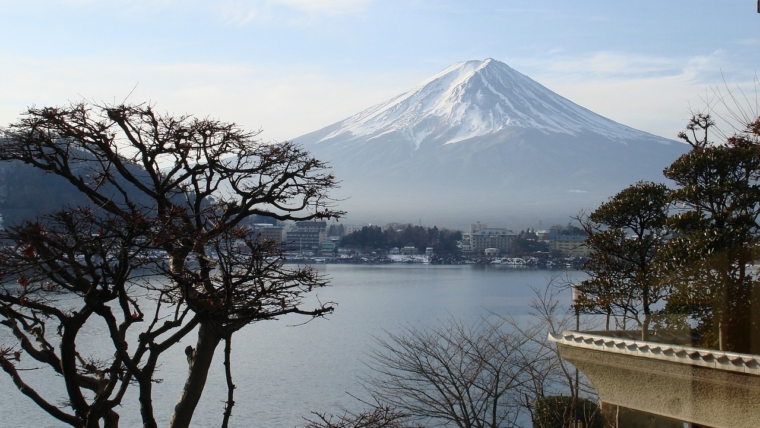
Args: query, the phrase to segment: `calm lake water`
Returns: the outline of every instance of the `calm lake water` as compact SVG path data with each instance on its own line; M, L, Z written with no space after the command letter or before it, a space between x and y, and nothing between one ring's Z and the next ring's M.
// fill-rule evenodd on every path
M231 425L243 427L293 427L302 425L311 411L341 412L344 408L357 409L359 403L347 394L364 395L357 380L366 369L363 362L375 336L382 337L386 331L396 332L407 327L435 326L450 318L475 319L488 314L521 314L533 296L531 288L544 286L551 278L559 276L573 280L583 278L583 272L496 267L409 265L326 265L318 268L331 277L331 286L314 292L308 299L339 302L336 312L327 319L317 319L303 325L304 318L295 316L254 324L237 333L233 340L233 373L237 387ZM186 340L164 355L159 375L164 381L156 386L154 404L160 425L167 425L186 373L185 347L194 341ZM58 422L39 410L18 392L4 373L0 373L0 426L62 426ZM193 426L202 427L220 426L226 393L220 345L202 400L193 418ZM127 396L121 412L121 427L141 426L135 396ZM41 378L32 383L51 393L60 390L55 382ZM569 302L569 290L564 297Z

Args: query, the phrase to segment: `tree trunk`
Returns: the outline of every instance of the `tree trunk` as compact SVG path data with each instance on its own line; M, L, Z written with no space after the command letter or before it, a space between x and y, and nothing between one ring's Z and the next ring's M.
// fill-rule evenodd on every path
M139 381L139 395L138 399L140 403L140 412L143 423L143 428L158 428L155 419L152 398L152 385L155 362L153 358L149 358L148 362L144 368L143 375Z
M721 318L718 323L718 347L720 351L727 351L726 340L728 335L726 331L727 323Z
M105 413L103 418L104 422L104 428L119 428L119 421L120 417L119 414L112 410L110 410Z
M651 314L647 313L645 313L644 317L644 321L642 325L641 338L642 341L648 341L650 336L649 333L649 329L651 322Z
M642 325L641 340L644 341L649 341L649 329L651 322L651 315L649 293L649 287L648 285L644 287L642 299L642 303L644 314L644 321Z
M611 310L608 306L606 309L605 327L605 331L609 331L610 329L610 324Z
M221 340L221 336L210 323L204 321L199 324L197 348L193 349L189 345L186 351L188 357L189 373L184 387L171 419L170 428L188 428L194 411L199 401L205 385L209 369L217 346Z

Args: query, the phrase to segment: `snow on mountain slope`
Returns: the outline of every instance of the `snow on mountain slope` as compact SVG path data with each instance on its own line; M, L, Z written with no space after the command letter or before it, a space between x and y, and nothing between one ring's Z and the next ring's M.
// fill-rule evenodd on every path
M421 218L439 225L457 227L475 220L518 227L513 220L518 217L529 220L521 224L536 227L530 220L554 218L563 222L583 209L591 209L627 186L639 180L663 182L662 169L688 150L688 146L622 125L578 106L495 59L454 64L407 92L346 119L295 139L320 159L329 162L342 185L334 194L340 201L340 208L349 212L349 221L380 223L391 221L416 221Z
M417 87L388 101L370 108L339 123L339 127L321 139L326 140L337 138L377 138L392 132L401 132L417 149L424 140L440 140L446 138L441 143L450 144L500 131L509 128L532 128L547 132L577 135L584 130L603 135L615 141L624 142L631 138L641 138L641 132L600 116L563 98L503 63L489 58L482 61L471 61L456 63L427 80Z

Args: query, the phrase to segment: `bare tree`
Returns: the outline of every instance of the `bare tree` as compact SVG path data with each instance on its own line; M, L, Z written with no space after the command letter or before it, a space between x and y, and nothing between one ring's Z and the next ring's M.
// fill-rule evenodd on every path
M559 276L550 279L546 286L535 289L528 313L501 317L493 315L474 324L452 319L435 328L408 328L399 334L388 333L386 338L376 338L376 346L369 356L370 374L364 378L364 386L374 399L373 403L361 402L370 408L359 413L346 413L341 416L314 413L318 419L308 421L307 428L402 426L417 423L426 426L490 427L521 426L530 417L533 425L543 427L572 426L576 421L590 427L602 426L603 422L596 403L597 397L593 387L572 365L563 360L556 345L548 339L550 333L558 333L576 328L576 319L570 307L561 303L560 293L567 292L568 281ZM582 319L579 325L586 330L595 327L594 320ZM363 425L367 420L381 425Z
M233 124L184 116L160 115L147 105L100 106L82 103L60 108L29 109L19 121L8 128L0 145L0 160L21 161L43 171L62 177L92 202L88 207L67 207L2 231L0 253L0 324L10 330L17 341L0 344L0 365L21 392L54 418L73 426L118 426L118 409L128 388L137 387L143 426L157 426L152 400L156 369L161 355L189 335L197 335L196 346L187 346L188 376L171 419L171 427L187 427L201 395L216 347L224 339L228 394L223 423L228 423L234 401L229 355L232 335L248 324L293 313L315 318L333 310L331 303L305 309L300 306L303 294L327 283L310 268L285 268L279 246L272 242L257 240L255 232L243 225L246 218L257 214L283 220L304 220L337 217L343 213L332 209L327 193L337 183L324 164L291 143L266 145ZM51 397L27 384L19 366L22 355L47 368L65 387L67 406L58 407ZM97 334L91 327L96 321L107 326L107 332L93 349L82 348L81 333Z
M378 402L386 403L410 415L411 419L427 426L493 427L513 426L519 414L519 387L528 380L525 375L528 364L521 352L521 347L525 340L502 329L502 322L493 322L483 319L475 325L453 320L437 328L418 329L410 327L400 334L389 334L386 339L376 339L377 346L370 356L371 375L366 379L366 387Z
M567 291L568 281L558 276L550 279L545 286L533 289L534 297L530 303L530 309L525 316L518 317L513 315L504 317L504 321L512 333L522 343L521 348L523 358L530 363L525 366L526 381L520 387L521 407L529 412L535 426L542 426L540 411L536 413L537 408L552 402L561 404L566 402L559 400L553 400L552 397L570 397L570 404L551 411L562 413L555 418L565 422L569 427L570 421L577 419L589 422L597 416L593 413L580 415L574 414L578 403L597 402L597 395L591 384L569 363L563 360L556 345L548 339L549 333L558 334L568 330L575 330L577 322L583 330L593 329L596 325L592 319L578 319L569 306L561 305L560 294Z
M340 415L336 415L317 412L313 412L313 419L306 418L307 424L302 428L412 428L417 426L407 424L409 415L391 406L385 405L378 403L373 403L369 409L356 414L347 411Z

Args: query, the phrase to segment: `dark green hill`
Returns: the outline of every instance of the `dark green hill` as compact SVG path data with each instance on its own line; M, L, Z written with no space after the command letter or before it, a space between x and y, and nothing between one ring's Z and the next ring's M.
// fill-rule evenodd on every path
M10 226L65 207L84 206L92 205L90 201L68 181L54 174L43 172L18 160L8 162L0 162L0 211L3 226ZM153 206L154 201L136 189L130 183L120 182L119 185L127 191L130 196L131 201L147 209ZM83 160L89 157L80 153L78 173L83 177L88 178L90 165ZM148 177L139 166L133 164L126 167L134 169L133 174L138 178L142 176L147 184ZM113 193L114 201L119 201L120 196L114 188Z
M3 219L3 225L8 226L32 219L37 215L53 211L65 206L81 206L88 205L89 201L67 181L55 175L42 172L21 162L16 161L0 163L0 213Z

